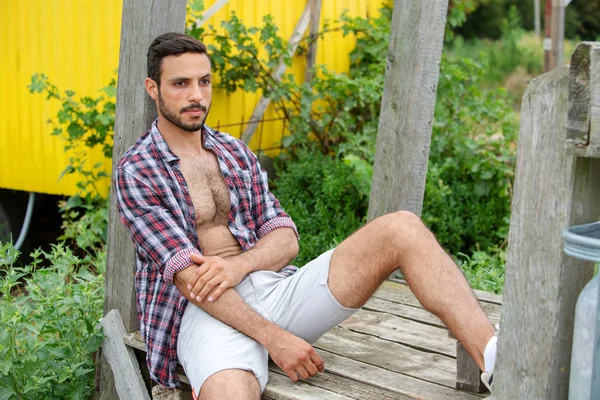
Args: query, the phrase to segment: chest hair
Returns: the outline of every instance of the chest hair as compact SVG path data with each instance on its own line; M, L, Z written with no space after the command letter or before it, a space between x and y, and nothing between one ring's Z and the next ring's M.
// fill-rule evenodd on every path
M196 223L198 228L205 224L214 223L226 226L230 207L230 197L228 189L224 181L215 154L207 150L205 155L188 158L181 158L180 163L181 170L186 181L187 185L194 208L196 216Z

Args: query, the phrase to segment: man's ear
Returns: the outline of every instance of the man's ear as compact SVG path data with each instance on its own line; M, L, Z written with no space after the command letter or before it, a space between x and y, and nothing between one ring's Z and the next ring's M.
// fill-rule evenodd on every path
M158 97L158 91L159 89L157 84L154 80L150 78L146 78L145 81L145 87L147 92L152 99L156 100Z

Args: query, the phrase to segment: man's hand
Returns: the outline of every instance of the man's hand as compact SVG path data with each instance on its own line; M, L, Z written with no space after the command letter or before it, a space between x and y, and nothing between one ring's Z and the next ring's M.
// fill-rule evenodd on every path
M200 302L206 298L211 302L216 300L227 289L238 285L245 276L246 272L239 264L230 260L214 256L207 257L196 254L190 254L191 260L199 266L194 273L187 281L187 289L191 291L189 296Z
M300 378L305 379L318 373L324 371L324 362L311 345L302 339L284 330L280 330L277 335L273 335L265 345L272 359L288 376L292 381L296 382Z

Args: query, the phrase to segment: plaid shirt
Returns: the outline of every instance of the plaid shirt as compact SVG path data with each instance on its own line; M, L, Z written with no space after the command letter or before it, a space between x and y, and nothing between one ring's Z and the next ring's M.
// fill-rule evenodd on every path
M135 246L137 260L135 281L141 333L147 345L147 362L152 379L167 387L181 387L177 371L177 340L182 317L187 301L172 282L175 274L192 264L190 253L202 254L195 224L195 212L185 180L179 168L179 158L169 150L168 146L158 129L155 121L152 126L124 155L115 172L117 203L122 221L129 230ZM215 152L225 183L229 189L231 202L227 226L245 251L252 248L259 239L275 229L283 227L293 228L297 236L297 227L268 189L267 176L260 166L255 156L244 143L230 136L205 127L203 131L203 146ZM279 272L285 275L292 275L297 268L289 265Z

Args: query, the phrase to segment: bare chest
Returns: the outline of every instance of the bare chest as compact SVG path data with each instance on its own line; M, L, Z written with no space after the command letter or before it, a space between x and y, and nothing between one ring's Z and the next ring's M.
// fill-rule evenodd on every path
M204 225L213 223L226 226L230 207L230 197L228 189L223 179L216 157L212 152L208 151L205 155L192 158L181 158L180 163L180 169L187 183L188 190L195 210L197 230Z

